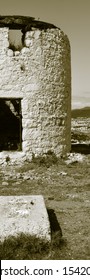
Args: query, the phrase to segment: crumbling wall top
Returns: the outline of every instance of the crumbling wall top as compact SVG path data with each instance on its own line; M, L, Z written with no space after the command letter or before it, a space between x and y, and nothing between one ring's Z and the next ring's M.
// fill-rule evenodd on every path
M24 30L25 32L31 30L33 28L38 28L42 30L43 29L52 28L56 28L56 26L50 23L45 22L37 20L36 21L34 17L14 15L11 16L7 15L9 16L5 15L7 16L0 16L0 27L9 27L9 29L14 29L19 30L17 29L22 29L22 31Z

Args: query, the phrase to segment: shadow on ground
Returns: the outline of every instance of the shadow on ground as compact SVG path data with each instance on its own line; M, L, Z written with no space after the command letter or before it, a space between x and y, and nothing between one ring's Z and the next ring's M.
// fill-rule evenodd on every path
M49 209L49 207L47 210L49 218L51 230L51 234L52 236L54 232L55 233L59 232L59 233L62 238L62 231L58 221L54 210L53 209Z

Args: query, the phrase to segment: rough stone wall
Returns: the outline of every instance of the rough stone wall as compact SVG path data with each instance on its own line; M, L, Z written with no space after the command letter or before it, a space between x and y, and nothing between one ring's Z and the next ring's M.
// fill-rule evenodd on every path
M9 29L6 27L0 29L0 98L21 98L22 114L22 150L28 159L32 158L32 153L36 156L46 153L50 150L54 152L58 157L70 151L71 143L71 134L70 130L71 122L71 74L70 51L70 45L67 36L58 28L53 29L41 30L35 28L34 30L26 32L24 40L24 46L21 51L12 51L9 47L9 42L8 37Z

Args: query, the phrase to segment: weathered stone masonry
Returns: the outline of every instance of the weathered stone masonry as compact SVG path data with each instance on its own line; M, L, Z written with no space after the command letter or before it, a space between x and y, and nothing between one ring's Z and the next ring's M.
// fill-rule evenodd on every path
M58 157L70 151L71 143L71 132L70 134L71 116L70 112L71 110L71 74L70 51L69 41L66 35L58 28L50 26L46 28L40 28L37 24L29 30L27 28L23 36L23 46L21 51L13 51L9 46L9 26L0 26L0 98L21 98L22 120L22 153L25 154L27 159L31 159L33 154L36 156L44 154L50 150L54 152Z

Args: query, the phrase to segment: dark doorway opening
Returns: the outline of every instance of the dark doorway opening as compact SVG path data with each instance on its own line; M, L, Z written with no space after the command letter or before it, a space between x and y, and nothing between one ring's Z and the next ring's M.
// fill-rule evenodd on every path
M6 98L1 98L0 101L0 151L9 150L19 151L22 150L22 122L21 105L21 99L17 99L13 98L10 99Z
M71 147L71 152L74 153L88 154L90 154L90 144L87 144L79 143L77 144L72 144Z

